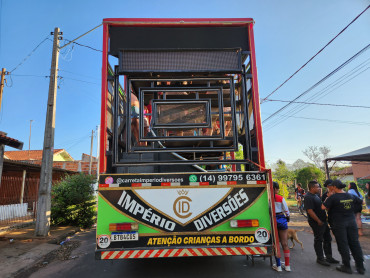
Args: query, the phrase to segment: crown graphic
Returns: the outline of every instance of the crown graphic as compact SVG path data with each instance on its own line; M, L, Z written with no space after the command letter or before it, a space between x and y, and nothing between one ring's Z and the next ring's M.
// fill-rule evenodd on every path
M177 190L177 191L180 196L183 195L187 195L189 191L190 190L186 190L182 189L183 190Z

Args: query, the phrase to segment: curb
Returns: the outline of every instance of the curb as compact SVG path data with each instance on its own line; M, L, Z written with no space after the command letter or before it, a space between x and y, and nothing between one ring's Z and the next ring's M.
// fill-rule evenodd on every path
M20 223L9 226L5 226L7 227L0 228L0 235L1 237L4 233L5 234L10 231L13 230L24 228L30 226L31 226L36 222L32 221L29 221L31 222Z
M13 273L8 277L17 278L23 278L28 277L33 273L37 271L43 265L48 265L50 260L51 263L57 255L62 245L61 245L68 237L73 235L80 231L80 228L75 228L74 230L63 234L51 239L48 241L40 245L39 247L42 251L42 246L49 246L51 245L55 247L53 250L44 252L43 254L39 254L38 258L36 258L33 262L26 266L20 269Z
M81 229L77 227L73 230L69 232L58 236L54 238L52 238L46 243L53 244L60 244L67 239L67 237L71 236L81 231Z

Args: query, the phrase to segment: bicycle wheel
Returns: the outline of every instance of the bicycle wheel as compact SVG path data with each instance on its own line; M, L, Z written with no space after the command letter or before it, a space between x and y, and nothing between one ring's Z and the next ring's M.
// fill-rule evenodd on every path
M299 209L299 210L302 215L307 218L307 211L305 209L303 201Z

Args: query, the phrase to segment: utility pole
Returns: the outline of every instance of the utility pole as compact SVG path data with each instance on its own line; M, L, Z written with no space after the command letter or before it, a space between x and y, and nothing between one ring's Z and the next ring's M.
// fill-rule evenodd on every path
M0 89L0 110L1 112L2 97L4 85L4 81L6 72L6 69L4 68L2 68L1 78ZM1 185L1 181L3 165L3 158L4 154L5 146L4 144L0 144L0 187ZM6 133L4 134L5 133L1 134L6 136Z
M4 68L2 68L1 78L0 89L0 109L1 111L2 98L4 85L4 81L6 73L6 69Z
M93 146L93 142L94 130L92 130L91 141L90 157L89 170L89 175L91 175L92 169L92 158Z
M36 236L45 236L49 235L50 228L51 200L52 171L53 161L54 140L55 118L55 106L56 102L58 69L59 53L59 41L61 33L59 28L54 28L54 34L52 57L50 75L49 89L47 107L46 121L45 126L44 141L40 180L38 196L37 213L35 233Z

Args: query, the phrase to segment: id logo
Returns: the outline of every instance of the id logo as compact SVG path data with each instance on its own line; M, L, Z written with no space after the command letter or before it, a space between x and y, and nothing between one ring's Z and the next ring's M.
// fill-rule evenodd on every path
M189 191L187 190L182 189L177 191L180 196L175 201L173 205L173 210L176 216L183 219L190 217L192 214L193 213L188 211L190 211L190 206L192 201L187 195Z

